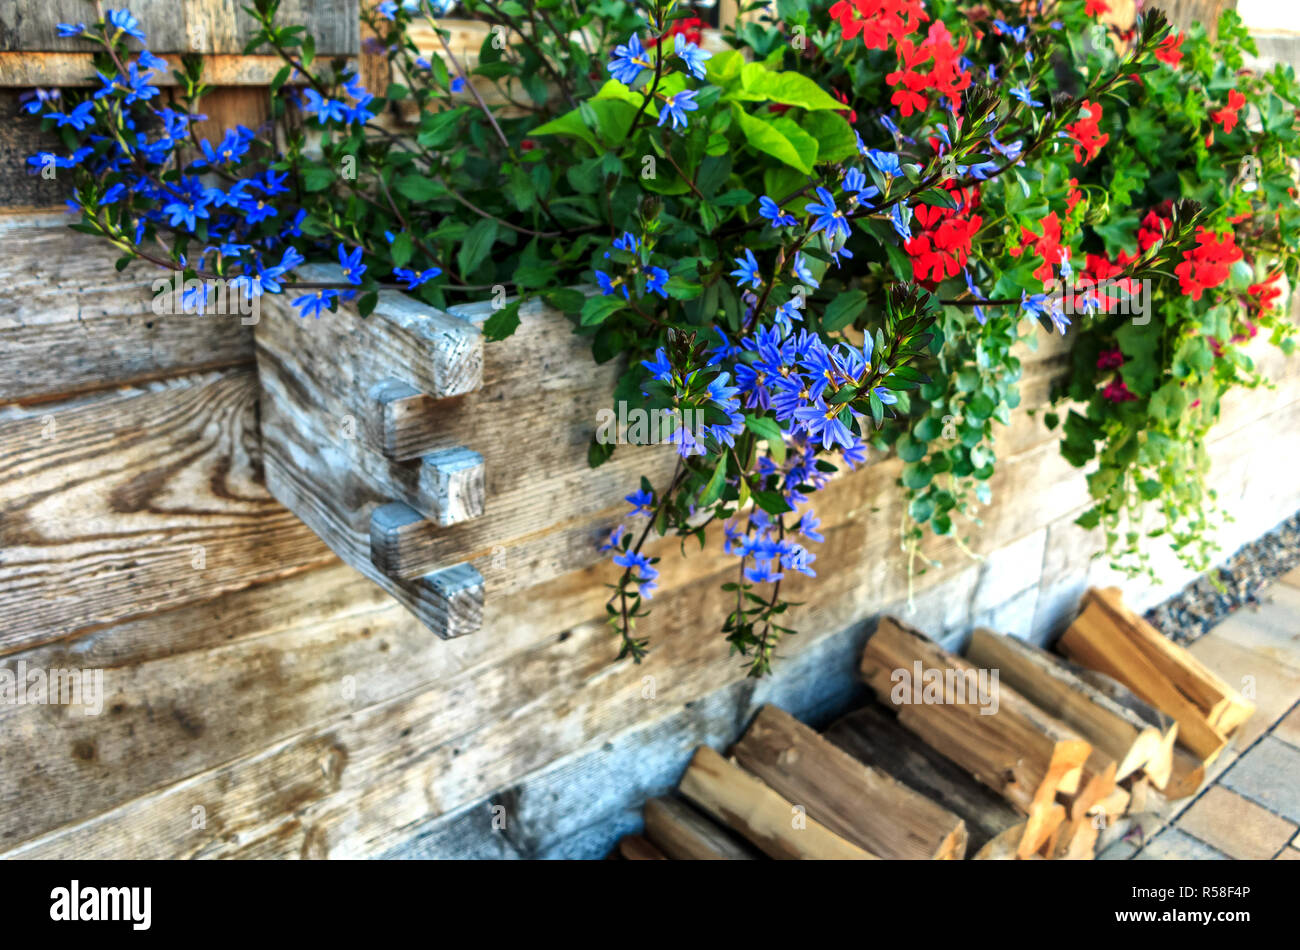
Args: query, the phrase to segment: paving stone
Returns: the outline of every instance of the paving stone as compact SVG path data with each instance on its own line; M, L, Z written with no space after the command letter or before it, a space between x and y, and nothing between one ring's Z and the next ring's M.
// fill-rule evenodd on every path
M1300 850L1295 848L1287 847L1282 850L1273 860L1295 860L1300 861Z
M1294 822L1300 822L1300 750L1269 735L1248 751L1221 779L1222 784Z
M1300 670L1277 658L1277 648L1264 644L1251 648L1234 643L1219 635L1219 627L1190 645L1189 651L1230 685L1243 691L1257 707L1256 713L1235 734L1238 748L1245 749L1270 730L1300 699Z
M1274 814L1267 809L1220 785L1211 787L1190 806L1177 821L1177 828L1216 848L1234 859L1251 860L1268 860L1284 848L1298 830L1297 825Z
M1134 844L1123 840L1117 840L1095 856L1095 860L1130 860L1138 850Z
M1294 587L1300 588L1300 566L1297 566L1282 576L1279 580L1284 583Z
M1300 749L1300 706L1296 706L1276 726L1270 735Z
M1135 860L1229 860L1226 855L1207 844L1175 828L1168 828L1137 854Z
M1273 584L1259 593L1259 604L1247 606L1233 613L1213 628L1212 634L1244 647L1262 649L1276 661L1286 664L1294 669L1300 669L1300 588L1284 584Z

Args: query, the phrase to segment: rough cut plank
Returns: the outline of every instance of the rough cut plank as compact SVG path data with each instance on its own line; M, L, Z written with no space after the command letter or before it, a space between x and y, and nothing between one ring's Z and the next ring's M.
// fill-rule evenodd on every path
M8 290L0 318L0 401L30 403L177 374L252 364L253 332L238 316L154 315L151 284L160 271L137 263L118 273L113 266L118 254L105 244L68 229L70 215L0 215L0 285Z
M873 688L879 700L897 706L900 722L997 792L1028 816L1026 836L1019 849L1022 858L1038 850L1051 832L1048 821L1057 791L1073 789L1092 750L1088 743L1061 723L1048 716L1011 689L1000 685L996 689L997 710L989 715L971 689L956 690L957 683L946 683L948 670L972 682L977 672L970 664L940 648L920 632L886 616L867 641L860 668L861 677ZM940 683L938 701L914 701L922 686L913 682L918 666L924 675L937 671ZM906 674L907 680L900 683L896 670Z
M966 829L959 817L884 773L853 758L776 706L765 705L732 751L735 760L787 800L804 806L811 817L836 833L884 859L960 859L965 855Z
M784 859L870 860L876 856L839 836L799 810L758 779L732 764L710 748L702 746L696 753L682 778L680 792L713 817L743 835L770 857Z
M665 797L648 800L644 807L645 834L667 857L678 860L751 860L757 855L749 846L722 827L716 824L679 799Z
M254 19L242 11L239 0L187 0L179 4L174 0L133 0L129 10L137 17L152 52L241 53L257 29ZM83 0L9 0L0 11L0 50L86 52L92 49L88 40L58 37L57 22L81 23L94 19L94 9ZM277 21L282 25L306 25L315 39L318 55L357 54L359 47L359 0L282 0ZM132 49L139 49L139 41L127 40Z
M667 856L648 840L640 835L628 835L621 839L618 846L618 852L625 860L668 860Z
M1062 721L1116 763L1115 780L1122 779L1142 767L1159 752L1162 736L1157 730L1067 670L1049 654L1017 638L999 634L985 628L976 628L966 652L967 657L975 666L1000 669L1000 679L1046 712Z
M92 398L57 410L10 410L0 421L0 613L7 620L0 631L0 654L239 589L331 562L333 556L299 521L272 499L258 478L255 376L245 370L225 375L209 374Z
M1225 746L1225 737L1210 726L1202 712L1176 688L1150 660L1117 626L1105 609L1091 602L1060 639L1058 646L1071 659L1113 677L1173 718L1179 725L1178 741L1206 763L1212 762Z
M878 769L959 816L966 825L968 836L968 854L977 851L1012 825L1023 825L1023 817L1002 797L976 781L965 771L900 725L894 715L881 706L870 705L845 716L825 732L826 738L861 761Z

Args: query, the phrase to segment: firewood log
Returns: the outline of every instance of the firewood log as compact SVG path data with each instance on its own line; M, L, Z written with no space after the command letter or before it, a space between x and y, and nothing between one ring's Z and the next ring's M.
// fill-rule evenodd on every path
M666 797L648 800L643 810L646 837L670 859L679 860L749 860L759 856L750 846L679 799Z
M666 855L645 838L639 835L626 835L619 841L618 849L623 858L630 860L667 860Z
M825 859L872 860L878 857L834 833L783 798L759 779L727 760L710 748L703 746L697 750L681 780L679 791L713 818L738 832L769 856L778 859Z
M1047 715L1011 688L1000 684L992 697L971 696L978 678L974 667L893 618L883 618L866 643L860 667L861 677L871 686L880 700L898 707L899 722L1003 796L1027 816L1025 836L1017 851L1022 859L1037 851L1052 832L1051 813L1058 790L1064 785L1071 792L1079 787L1079 775L1093 749L1090 744L1062 723Z
M807 814L837 834L886 859L961 859L965 853L967 834L961 818L883 772L854 758L776 706L764 706L731 752L736 761L789 801L806 806Z

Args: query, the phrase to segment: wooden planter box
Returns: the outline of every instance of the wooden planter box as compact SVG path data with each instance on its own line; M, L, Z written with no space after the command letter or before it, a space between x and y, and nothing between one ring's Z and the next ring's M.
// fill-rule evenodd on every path
M602 559L596 546L622 512L622 497L635 488L641 473L660 481L671 473L674 455L664 447L621 447L614 460L592 471L586 459L598 409L608 405L618 367L594 365L586 339L575 336L569 318L538 303L521 309L521 326L509 340L484 346L479 326L494 311L487 301L440 311L389 290L364 320L352 304L316 319L299 317L287 297L266 297L255 332L265 473L268 489L348 563L387 590L441 638L458 637L479 629L485 594L520 590ZM339 280L334 267L302 267L306 280Z

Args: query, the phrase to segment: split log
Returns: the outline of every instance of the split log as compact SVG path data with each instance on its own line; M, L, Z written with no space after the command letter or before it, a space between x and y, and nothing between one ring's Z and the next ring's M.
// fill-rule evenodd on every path
M974 855L973 860L1016 860L1022 858L1017 852L1026 835L1026 822L1021 822L1010 827L990 840ZM1055 822L1052 826L1053 830L1064 820L1064 806L1055 805L1052 812L1052 817ZM1036 852L1024 857L1031 860L1042 860L1043 856Z
M896 705L901 723L1004 797L1027 816L1026 833L1017 853L1024 858L1038 850L1051 833L1050 814L1062 785L1071 792L1080 787L1078 776L1093 750L1090 744L1068 727L1049 716L1013 690L999 684L991 696L969 695L976 692L977 673L974 667L893 618L883 618L865 645L859 673L882 701Z
M776 706L765 705L731 753L738 763L792 803L804 805L809 816L844 838L885 859L962 859L968 834L961 818L881 771L854 758Z
M1187 650L1166 637L1123 603L1121 591L1117 588L1093 589L1086 591L1083 600L1085 608L1091 604L1098 605L1175 687L1203 712L1209 725L1225 736L1229 736L1254 714L1255 707Z
M1154 727L1072 673L1052 655L1023 641L982 628L974 631L966 656L974 665L1000 669L1000 681L1011 687L1049 714L1059 719L1091 743L1095 750L1116 761L1115 780L1123 779L1159 756L1163 735Z
M648 800L644 806L645 836L668 857L677 860L749 860L757 856L749 847L684 802L675 798L666 797Z
M1129 811L1131 799L1130 791L1121 786L1116 786L1110 795L1095 804L1089 814L1096 815L1102 815L1109 819L1115 818L1124 815ZM1144 781L1151 781L1144 777Z
M1102 605L1093 600L1060 639L1060 647L1070 658L1116 678L1144 699L1175 719L1179 726L1179 741L1202 761L1209 763L1221 752L1226 743L1225 736L1210 725L1203 711L1182 693L1152 661L1148 653L1139 648Z
M1107 674L1087 668L1064 657L1057 657L1064 666L1088 684L1134 714L1150 727L1156 729L1161 735L1158 751L1143 765L1143 772L1157 788L1164 788L1172 773L1175 745L1178 734L1177 722L1141 698L1126 686Z
M626 835L619 841L618 850L622 857L629 860L667 860L667 856L648 840L640 835Z
M945 807L963 820L968 834L967 853L973 853L1013 825L1023 825L1023 817L1002 797L974 779L964 770L925 743L916 741L916 737L901 725L893 713L879 705L871 705L844 716L825 732L825 738L861 761L889 775L908 787Z
M1055 860L1092 860L1095 856L1095 847L1100 831L1098 823L1091 817L1085 817L1064 822L1059 828L1050 857Z
M741 834L769 856L778 859L794 859L873 860L877 856L844 839L798 809L758 779L725 759L709 747L702 746L696 752L681 781L680 792L711 816Z

